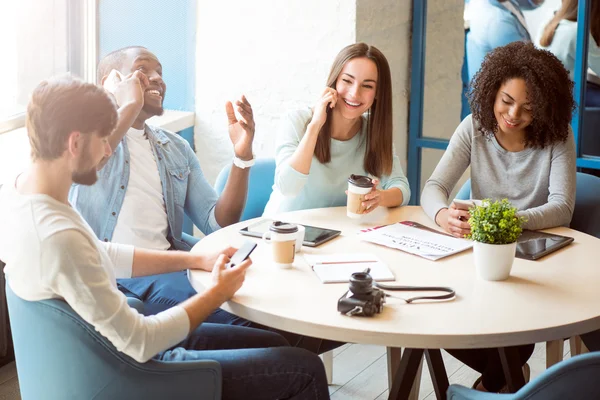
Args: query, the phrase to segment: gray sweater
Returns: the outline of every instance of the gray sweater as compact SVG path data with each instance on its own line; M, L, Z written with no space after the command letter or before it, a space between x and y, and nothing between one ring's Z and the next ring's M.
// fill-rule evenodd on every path
M572 131L566 142L555 143L544 148L528 148L519 152L510 152L502 148L494 136L490 138L478 132L478 123L469 115L460 124L451 138L447 149L432 175L426 182L421 197L421 203L428 216L433 219L441 209L448 207L450 193L468 166L471 165L471 198L476 199L490 198L494 200L506 198L518 208L519 214L528 218L523 228L534 230L566 225L570 223L574 209L576 181L576 154Z

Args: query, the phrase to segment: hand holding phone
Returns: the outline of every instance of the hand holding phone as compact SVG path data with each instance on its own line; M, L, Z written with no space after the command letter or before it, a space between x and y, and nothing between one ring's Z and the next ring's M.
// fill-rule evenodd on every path
M228 262L227 267L231 268L235 266L240 264L247 259L257 246L255 242L246 241L236 252L231 258L229 264Z

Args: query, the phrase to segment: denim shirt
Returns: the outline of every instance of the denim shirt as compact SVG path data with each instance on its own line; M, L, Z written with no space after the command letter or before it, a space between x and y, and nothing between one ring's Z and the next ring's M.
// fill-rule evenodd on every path
M168 239L175 248L189 251L189 247L182 239L184 213L188 215L194 224L206 235L220 228L215 217L215 207L219 197L203 175L198 159L187 142L178 135L164 130L146 125L145 130L157 163L166 209L169 228ZM89 224L100 240L111 241L123 203L128 185L130 172L130 155L126 139L120 142L106 164L98 173L98 181L93 186L73 185L69 194L69 200Z
M478 72L485 56L494 49L516 41L531 41L530 35L525 26L522 25L518 18L514 15L497 0L469 0L469 8L470 20L469 18L470 29L467 35L466 51L467 57L469 81L471 81L476 72ZM526 9L531 9L537 6L530 1L524 0L509 0L515 7L519 11Z

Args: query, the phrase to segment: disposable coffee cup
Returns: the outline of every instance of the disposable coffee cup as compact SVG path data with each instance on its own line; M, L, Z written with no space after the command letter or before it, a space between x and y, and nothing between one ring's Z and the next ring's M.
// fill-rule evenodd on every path
M373 182L371 178L367 176L352 174L348 179L347 215L348 217L357 219L362 217L366 208L362 204L364 201L364 196L373 190Z
M305 236L305 227L301 225L297 225L298 229L296 240L296 243L295 252L298 253L301 251Z
M297 224L285 223L280 221L276 221L271 224L268 231L263 234L263 239L266 243L269 237L272 250L272 256L273 262L277 267L287 268L291 267L294 262L298 237L299 239L299 230Z

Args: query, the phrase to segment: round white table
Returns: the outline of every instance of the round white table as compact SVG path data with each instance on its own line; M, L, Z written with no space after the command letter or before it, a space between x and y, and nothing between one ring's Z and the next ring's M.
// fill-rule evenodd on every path
M305 335L346 342L383 345L394 348L420 349L506 347L560 339L600 329L600 268L598 264L600 239L566 228L556 228L547 231L576 238L574 243L537 261L515 259L510 279L500 282L483 281L476 276L472 249L434 262L398 250L361 241L357 235L359 229L410 220L438 229L419 207L408 206L392 209L379 208L359 220L347 218L344 207L308 210L286 213L277 216L279 220L340 230L341 236L316 248L303 247L302 251L307 254L320 253L358 252L375 254L389 266L400 285L425 286L450 286L456 291L456 300L411 304L389 297L382 313L370 318L344 316L337 311L337 302L347 289L347 284L323 284L298 252L292 269L280 269L272 265L269 245L259 240L243 236L237 232L255 221L249 220L222 229L201 240L192 251L212 251L229 245L238 246L246 240L256 240L259 244L252 255L253 265L248 271L244 285L222 308L236 315L264 325ZM414 354L412 361L405 350L406 364L394 378L394 387L399 379L410 380L414 361L418 357L419 363L424 350L430 363L436 364L439 351L431 361L426 349ZM194 271L189 273L192 286L200 292L210 281L210 273ZM524 383L521 375L512 386L519 387ZM400 292L401 297L412 296L407 292Z

